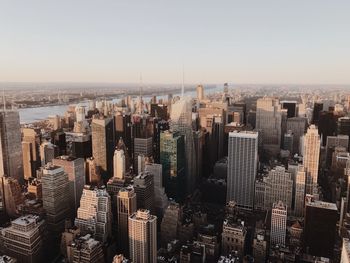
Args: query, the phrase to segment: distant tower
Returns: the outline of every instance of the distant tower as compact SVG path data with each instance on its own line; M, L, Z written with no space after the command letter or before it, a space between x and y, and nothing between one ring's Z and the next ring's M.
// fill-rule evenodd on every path
M129 217L129 239L130 257L133 262L144 263L152 263L157 262L157 217L150 214L149 210L139 210Z
M198 101L200 101L204 100L204 89L203 85L198 85L196 91L197 89L197 97Z
M271 231L270 238L271 246L278 245L285 246L287 223L287 207L283 204L282 200L278 202L274 203L272 208L271 225Z
M227 202L231 201L235 201L238 206L245 209L253 209L254 203L254 185L257 171L258 153L258 132L229 132L228 151L228 163L227 186Z
M295 199L294 212L294 216L301 217L304 215L304 211L305 193L305 188L306 174L304 166L300 165L298 165L298 170L296 175L295 184Z
M19 114L17 111L2 110L4 111L0 111L0 152L1 150L0 158L0 177L10 177L14 178L18 180L18 182L23 183L23 168L22 153L21 134Z
M85 110L85 106L79 105L75 107L76 119L77 122L81 122L85 121L85 117L86 113Z
M118 192L117 199L117 213L118 217L117 221L118 229L118 243L122 250L125 255L128 255L129 253L128 222L128 218L137 211L137 204L136 195L132 186L127 188L123 188Z
M317 127L315 125L311 125L307 131L304 137L303 144L303 164L307 172L306 183L306 194L313 194L317 190L318 170L319 166L320 148L321 143L320 138Z

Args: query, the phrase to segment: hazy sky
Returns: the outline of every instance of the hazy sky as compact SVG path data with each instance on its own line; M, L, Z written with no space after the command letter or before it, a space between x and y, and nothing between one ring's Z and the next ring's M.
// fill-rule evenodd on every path
M141 71L145 83L177 83L181 81L183 63L185 68L185 82L190 83L259 83L350 84L350 1L322 0L295 0L291 1L275 0L244 0L240 1L188 0L142 0L137 1L127 0L94 1L84 0L37 0L0 0L0 81L44 81L111 82L138 82Z

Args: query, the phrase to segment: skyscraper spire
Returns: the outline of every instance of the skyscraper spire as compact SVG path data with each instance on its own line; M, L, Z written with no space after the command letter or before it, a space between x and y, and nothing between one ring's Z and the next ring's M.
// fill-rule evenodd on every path
M184 97L184 65L183 63L182 72L182 88L181 97Z

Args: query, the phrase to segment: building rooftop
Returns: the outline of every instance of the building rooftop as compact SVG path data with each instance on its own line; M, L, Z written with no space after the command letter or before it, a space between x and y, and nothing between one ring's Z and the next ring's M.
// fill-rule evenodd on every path
M331 203L315 200L314 201L310 201L305 205L310 206L320 208L326 209L333 210L337 211L337 207L335 203Z

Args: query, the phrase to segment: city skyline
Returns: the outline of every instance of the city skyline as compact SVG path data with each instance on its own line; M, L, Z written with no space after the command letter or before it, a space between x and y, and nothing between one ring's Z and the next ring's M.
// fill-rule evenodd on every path
M5 1L0 11L1 22L0 31L4 40L0 45L0 50L3 59L0 63L0 82L77 82L138 83L142 71L143 83L181 83L183 64L185 68L185 83L221 83L225 82L261 84L350 84L350 79L346 69L350 68L349 51L350 38L347 29L350 19L346 11L349 10L350 4L346 1L331 3L327 1L295 1L291 3L282 3L270 0L263 3L245 3L238 1L224 1L220 5L202 0L200 4L178 1L170 3L151 1L141 3L126 3L108 1L104 3L62 1L55 3Z

